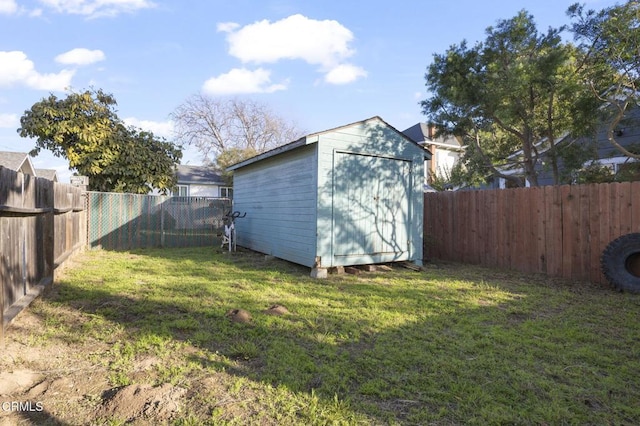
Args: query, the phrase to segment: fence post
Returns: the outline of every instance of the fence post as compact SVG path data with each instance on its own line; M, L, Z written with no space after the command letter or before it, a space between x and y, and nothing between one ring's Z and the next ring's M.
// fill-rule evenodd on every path
M22 268L21 272L22 276L22 293L20 297L24 296L27 292L27 252L27 244L26 229L25 220L23 219L20 223L20 232L22 241L21 244L21 264ZM18 175L21 176L21 205L24 209L25 205L25 176L22 172Z
M161 198L160 212L160 216L161 240L160 245L163 249L164 248L165 244L165 236L164 215L164 197Z

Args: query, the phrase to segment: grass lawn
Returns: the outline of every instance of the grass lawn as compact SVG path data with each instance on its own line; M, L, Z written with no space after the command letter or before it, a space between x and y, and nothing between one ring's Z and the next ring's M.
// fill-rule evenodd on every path
M92 251L81 255L47 294L35 301L26 313L21 314L7 331L7 346L18 352L0 357L0 370L28 370L42 377L39 385L19 390L6 399L41 401L44 411L11 417L26 422L80 424L166 423L180 425L217 424L434 424L438 425L473 424L640 424L640 297L590 285L456 264L428 265L423 273L392 266L392 270L348 275L331 275L325 280L310 279L308 269L250 252L227 253L215 248L124 251L120 252ZM251 322L234 322L234 309L243 309L251 315ZM289 311L277 316L264 311L277 303ZM148 395L138 408L133 402ZM65 394L64 380L72 382Z

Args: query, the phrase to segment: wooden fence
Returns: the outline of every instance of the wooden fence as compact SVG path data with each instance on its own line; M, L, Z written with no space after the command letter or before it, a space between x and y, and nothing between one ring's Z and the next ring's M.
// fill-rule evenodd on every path
M85 203L81 188L27 175L8 169L0 167L0 325L0 340L7 324L47 286L52 282L55 269L63 263L70 255L84 246L86 241L86 222Z
M606 283L600 267L600 257L607 244L619 236L633 232L640 232L640 182L624 183L551 186L533 188L425 193L424 234L426 258L455 261L516 270L597 283Z

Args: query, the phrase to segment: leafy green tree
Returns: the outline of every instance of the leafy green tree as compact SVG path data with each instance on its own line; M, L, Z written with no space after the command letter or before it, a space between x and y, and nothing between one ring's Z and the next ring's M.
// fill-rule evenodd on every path
M582 168L576 172L576 182L580 184L601 183L609 183L615 181L615 175L612 170L608 167L595 162L592 162Z
M36 146L30 154L37 155L41 149L49 149L54 155L68 160L70 169L75 169L79 174L89 176L89 190L146 194L154 188L166 193L175 186L175 165L180 161L182 154L181 150L171 143L155 137L152 133L125 126L115 112L116 101L113 96L100 90L88 90L81 93L70 93L64 100L52 95L34 104L21 118L21 126L18 130L20 136L36 138Z
M216 168L222 171L222 176L228 184L232 184L232 173L226 171L226 168L258 154L256 150L252 148L230 148L220 153L216 158Z
M443 54L436 54L424 78L431 97L422 102L423 112L440 131L462 137L468 147L462 160L470 183L501 176L519 187L524 184L523 178L504 172L509 168L522 169L525 177L532 186L538 186L538 173L548 166L557 184L561 182L560 163L564 154L558 142L569 135L573 138L590 133L595 127L595 102L583 85L576 72L579 65L576 61L577 51L572 45L562 42L560 29L551 28L545 33L539 33L532 16L524 10L511 19L499 21L496 26L487 28L485 41L468 48L466 41L452 46Z
M584 5L575 4L569 8L568 15L573 19L572 30L580 48L582 65L581 72L585 85L591 88L593 96L607 108L600 109L606 114L607 134L609 141L621 152L628 157L640 159L640 154L620 145L616 139L616 132L620 124L624 122L625 116L629 109L640 104L640 2L634 0L598 11L584 9Z

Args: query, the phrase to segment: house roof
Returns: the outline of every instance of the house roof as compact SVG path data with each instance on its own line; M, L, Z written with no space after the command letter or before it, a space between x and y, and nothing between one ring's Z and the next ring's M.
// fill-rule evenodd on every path
M178 165L176 170L177 184L198 184L221 185L225 185L225 182L221 175L211 167L202 166Z
M429 126L425 123L420 122L406 129L402 132L408 137L413 140L417 143L422 144L425 140L429 138L430 131L429 130Z
M465 149L461 145L459 140L455 136L449 135L441 135L436 137L432 137L433 129L430 129L428 124L420 122L401 132L411 139L421 145L434 145L446 149L456 151L462 151Z
M27 174L36 175L35 169L31 161L28 153L20 152L0 151L0 166L13 170L17 171L21 171Z
M379 116L373 116L373 117L363 120L340 126L322 131L309 134L297 140L257 155L228 167L227 170L232 171L254 163L295 149L305 145L316 143L318 139L316 136L331 132L356 125L363 124L367 122L376 120L382 122L385 126L389 128L405 139L409 142L421 146L417 142L410 138L406 135L390 125ZM431 154L426 150L424 155L430 158Z
M14 152L0 151L0 166L2 166L14 170L19 170L28 157L28 153L18 152Z

